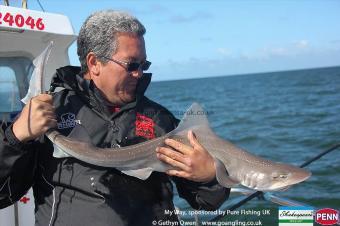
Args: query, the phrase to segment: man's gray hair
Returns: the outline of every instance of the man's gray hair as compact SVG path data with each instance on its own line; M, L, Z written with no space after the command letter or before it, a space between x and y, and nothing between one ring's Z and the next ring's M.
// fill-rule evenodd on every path
M77 52L81 65L81 73L86 73L88 70L86 59L87 53L93 52L100 61L104 63L109 61L103 57L110 58L117 50L117 35L121 33L125 33L133 35L142 36L145 34L146 30L145 28L138 19L127 13L118 11L110 10L96 12L89 16L81 27L77 41Z

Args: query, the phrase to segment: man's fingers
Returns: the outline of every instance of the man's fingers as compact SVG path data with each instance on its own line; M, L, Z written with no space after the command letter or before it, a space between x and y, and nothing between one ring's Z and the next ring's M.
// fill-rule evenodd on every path
M190 130L189 132L188 130L188 134L187 136L190 143L194 149L202 148L201 147L201 146L197 139L195 134L194 134L192 130Z
M53 99L53 96L49 94L41 94L37 96L32 99L37 100L39 101L52 103Z
M20 141L24 141L33 140L39 136L44 133L49 129L57 126L57 122L55 112L55 108L53 105L53 96L46 94L42 94L32 98L23 109L20 115L16 121L13 126L13 133Z
M53 128L57 126L57 120L53 119L51 119L49 120L47 125L48 129Z
M34 117L30 117L29 121L30 120L32 120L33 123L37 123L41 122L50 118L52 119L56 119L56 116L54 112L52 111L47 111L43 110L45 111L39 111L35 113Z
M187 166L187 165L180 161L184 161L183 158L177 155L172 155L174 154L167 155L170 153L166 153L164 150L166 148L161 148L159 149L163 149L163 150L157 151L157 156L160 160L165 162L174 167L180 169L187 171L191 169Z
M42 128L42 131L40 132L44 133L51 128L53 128L57 126L57 120L51 119L49 119L49 121L48 119Z
M180 177L188 179L190 178L190 175L187 173L183 171L175 170L169 170L165 172L170 176L173 176Z
M188 146L182 143L172 139L166 139L165 142L165 144L171 147L185 155L186 155L190 154L192 150L191 147Z
M46 110L48 111L43 111L41 112L43 117L46 117L56 119L56 115L54 111L50 111Z
M54 112L55 108L51 103L50 103L38 100L36 100L35 103L36 108L40 110L53 110Z
M43 127L50 124L51 122L55 123L58 121L52 116L46 116L44 117L40 120L37 122L35 123L41 127Z
M172 159L182 163L186 165L190 165L187 158L181 153L173 150L169 148L162 147L158 147L156 150L158 154L159 153L162 154Z
M170 147L159 149L163 151L157 151L159 156L158 158L167 163L171 165L177 167L174 169L167 170L167 174L171 176L181 177L190 180L200 182L207 182L212 180L215 176L216 172L214 164L214 160L207 150L200 144L195 135L192 131L188 131L187 137L190 143L188 145L172 139L166 139L164 143Z
M44 109L49 106L49 108L53 107L53 97L51 95L45 94L41 94L37 96L32 98L29 103L34 105L36 108L40 109Z

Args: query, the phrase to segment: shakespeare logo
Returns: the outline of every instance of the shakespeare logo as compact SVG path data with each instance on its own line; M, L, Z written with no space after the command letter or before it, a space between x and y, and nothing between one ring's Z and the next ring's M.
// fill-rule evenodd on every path
M314 221L313 218L313 208L309 207L279 207L279 226L297 226L301 225L306 226L313 226Z

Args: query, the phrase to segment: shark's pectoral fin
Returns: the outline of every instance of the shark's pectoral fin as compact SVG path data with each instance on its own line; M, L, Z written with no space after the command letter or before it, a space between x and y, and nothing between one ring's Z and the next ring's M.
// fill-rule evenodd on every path
M146 180L151 174L153 170L153 169L149 167L140 169L132 170L126 170L120 171L123 173L130 176L136 177L142 180Z
M235 180L230 177L229 176L224 164L223 163L222 161L216 158L215 158L216 176L216 178L219 184L225 187L226 187L230 188L235 186L235 185L239 184L239 182Z
M70 155L66 153L63 149L54 143L53 144L54 149L53 153L53 157L58 158L62 158L71 157Z

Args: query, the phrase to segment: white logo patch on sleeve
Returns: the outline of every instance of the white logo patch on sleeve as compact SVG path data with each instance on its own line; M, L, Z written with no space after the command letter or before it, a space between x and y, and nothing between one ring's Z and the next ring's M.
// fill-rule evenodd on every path
M60 116L61 121L57 123L58 130L59 129L61 129L74 128L76 124L81 124L81 121L76 119L75 114L71 113L65 113Z

